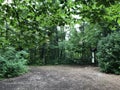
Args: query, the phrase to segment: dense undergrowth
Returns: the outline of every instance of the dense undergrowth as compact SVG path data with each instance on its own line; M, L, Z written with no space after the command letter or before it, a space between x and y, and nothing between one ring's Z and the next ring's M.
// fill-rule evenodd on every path
M28 71L26 70L28 69L26 65L27 60L25 58L27 57L27 53L24 51L17 51L12 47L8 47L0 50L1 55L0 56L0 77L3 78L8 78L18 76Z
M111 34L106 37L101 39L98 45L98 54L97 52L98 60L101 71L108 73L120 74L120 32L115 32Z

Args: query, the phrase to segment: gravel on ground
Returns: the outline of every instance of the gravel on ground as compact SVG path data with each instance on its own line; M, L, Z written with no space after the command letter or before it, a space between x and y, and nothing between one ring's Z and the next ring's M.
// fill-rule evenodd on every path
M120 75L107 74L100 72L99 68L98 67L84 66L66 66L63 65L59 66L31 66L29 72L21 76L13 78L2 80L0 82L0 90L120 90Z

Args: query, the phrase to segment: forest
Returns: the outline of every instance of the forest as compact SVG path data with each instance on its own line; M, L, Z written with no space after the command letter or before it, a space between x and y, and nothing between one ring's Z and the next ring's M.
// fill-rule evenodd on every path
M28 66L32 66L55 65L94 65L100 67L101 71L107 73L120 74L120 0L0 0L0 78L8 78L18 76L28 71Z

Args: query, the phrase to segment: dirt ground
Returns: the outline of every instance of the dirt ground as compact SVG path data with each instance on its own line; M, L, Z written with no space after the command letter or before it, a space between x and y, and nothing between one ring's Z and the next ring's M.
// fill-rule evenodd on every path
M120 90L120 75L105 74L100 72L98 67L94 67L86 66L82 67L78 66L42 66L38 67L32 66L31 68L30 66L30 71L26 74L18 77L4 80L0 81L0 90Z

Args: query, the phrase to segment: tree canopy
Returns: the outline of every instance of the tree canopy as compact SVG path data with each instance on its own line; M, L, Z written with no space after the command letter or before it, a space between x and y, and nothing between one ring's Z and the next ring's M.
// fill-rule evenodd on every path
M3 49L7 47L14 47L16 51L19 51L24 50L29 53L28 62L28 64L37 64L41 65L48 64L91 64L91 51L93 48L96 49L95 53L97 53L98 43L105 37L116 31L119 32L120 30L120 1L118 0L0 0L0 48ZM96 64L97 62L97 58L95 58L96 60Z

